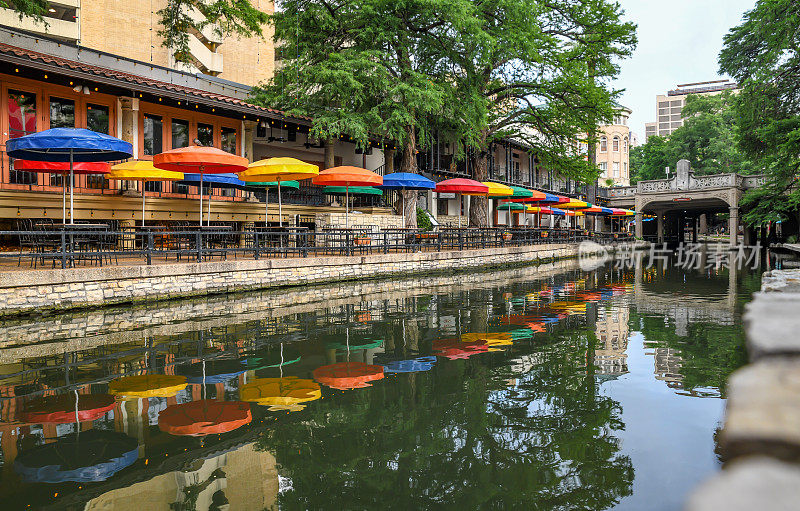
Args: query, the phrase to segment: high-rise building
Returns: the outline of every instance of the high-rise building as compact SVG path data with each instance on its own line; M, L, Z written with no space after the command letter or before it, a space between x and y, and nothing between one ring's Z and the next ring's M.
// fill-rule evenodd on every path
M274 70L274 47L270 26L263 26L264 37L241 38L237 36L221 37L209 25L201 30L191 30L188 36L190 65L176 62L169 50L162 45L163 40L158 33L161 29L158 12L167 5L167 0L51 0L43 24L30 18L20 19L17 13L10 9L0 8L0 25L98 51L156 66L194 73L200 73L251 86L271 77ZM252 6L269 14L274 11L274 2L270 0L251 0ZM187 14L199 22L205 19L199 11L192 9Z
M602 170L599 179L601 185L606 186L611 183L615 186L626 186L630 185L629 164L629 150L631 146L631 133L628 122L632 110L621 105L611 123L599 126L599 140L596 152L596 164Z
M645 123L645 144L650 136L657 135L664 137L668 136L679 127L683 126L684 120L682 116L682 110L686 103L686 98L691 95L696 94L714 95L729 90L734 90L738 88L737 84L728 80L713 80L715 81L698 82L678 85L676 89L668 91L666 95L656 95L656 122Z

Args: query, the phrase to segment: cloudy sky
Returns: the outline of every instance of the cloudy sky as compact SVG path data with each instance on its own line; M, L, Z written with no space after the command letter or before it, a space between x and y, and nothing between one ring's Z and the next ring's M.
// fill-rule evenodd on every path
M722 38L732 26L738 25L744 12L753 8L756 0L618 0L626 12L626 18L638 24L638 46L632 58L622 62L620 76L614 84L617 89L625 89L620 102L634 111L631 117L631 128L638 136L640 143L644 143L644 124L655 120L655 94L662 94L679 84L726 78L718 75L717 57L722 45Z

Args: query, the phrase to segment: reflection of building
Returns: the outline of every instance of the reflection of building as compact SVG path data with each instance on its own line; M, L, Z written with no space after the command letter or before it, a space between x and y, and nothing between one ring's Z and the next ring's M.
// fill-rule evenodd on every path
M252 442L235 450L190 462L186 469L164 473L142 482L109 491L89 501L85 506L86 511L104 509L137 511L142 509L169 511L171 503L177 502L185 505L196 498L196 507L186 505L185 509L206 510L210 509L255 510L272 509L276 502L279 484L275 457L268 452L256 450Z
M675 389L682 389L683 376L680 371L682 365L682 361L679 350L672 348L658 347L658 342L649 342L645 341L645 348L653 348L655 369L654 373L657 380L665 381L668 387Z
M595 351L595 362L598 374L618 376L628 372L626 351L628 344L629 329L628 325L629 317L629 308L621 305L614 308L598 311L598 315L601 316L596 325L596 334L598 341L598 347Z

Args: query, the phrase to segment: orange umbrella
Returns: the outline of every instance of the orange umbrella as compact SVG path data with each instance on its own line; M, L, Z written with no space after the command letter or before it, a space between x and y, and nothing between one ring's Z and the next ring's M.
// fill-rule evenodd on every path
M312 183L317 185L330 186L344 186L346 190L346 227L349 227L349 186L379 186L383 184L383 177L373 172L366 169L350 166L340 166L323 170L319 175L312 178Z
M452 360L457 359L465 359L478 354L497 350L480 341L474 342L461 342L457 339L444 339L432 341L432 347L436 354Z
M370 365L360 362L343 362L319 367L313 371L314 378L320 383L335 389L346 390L358 388L363 388L371 385L367 382L384 379L384 370L383 366L377 365Z
M228 401L200 400L167 407L159 413L158 425L161 430L174 435L189 436L204 436L210 434L218 434L228 432L250 423L252 419L249 404L237 401Z
M157 168L169 171L200 174L200 225L202 225L203 215L203 174L208 173L212 174L235 173L246 170L249 163L247 159L221 150L213 147L195 146L189 146L163 152L153 157L153 165Z

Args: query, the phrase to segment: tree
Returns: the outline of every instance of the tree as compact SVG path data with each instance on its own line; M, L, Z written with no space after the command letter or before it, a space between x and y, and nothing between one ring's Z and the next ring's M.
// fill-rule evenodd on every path
M161 27L158 33L163 39L162 45L171 50L176 61L191 64L191 55L189 47L189 34L201 32L209 27L217 36L226 36L232 34L243 36L263 36L262 26L268 21L268 15L254 7L249 0L168 0L166 6L157 12ZM196 16L192 14L197 12L202 16Z
M800 57L798 27L800 23L800 4L792 0L759 0L751 11L745 13L743 23L730 30L724 38L724 45L719 57L720 69L737 80L742 89L735 106L741 119L738 140L740 149L757 163L758 168L767 174L767 182L765 186L746 195L742 203L748 210L743 218L748 224L759 225L771 221L783 220L795 215L800 204L800 188L796 185L800 168L800 87Z
M482 182L489 177L489 156L493 143L511 137L530 147L543 165L556 169L563 175L588 182L596 179L598 171L577 148L576 139L580 134L589 134L591 146L598 121L612 118L618 91L609 90L607 82L618 73L617 59L629 56L636 44L635 25L620 22L622 11L618 4L600 0L573 2L558 0L488 0L475 3L480 29L463 31L452 40L441 41L440 69L454 84L454 96L459 107L452 122L473 158L473 178ZM487 200L476 196L471 202L470 221L471 225L484 225L486 218Z
M436 38L445 39L471 20L472 4L466 0L414 0L403 2L386 2L382 0L333 0L327 1L287 0L271 19L284 63L270 82L254 90L252 97L255 102L283 109L289 114L313 117L312 135L324 140L331 140L342 135L350 136L360 146L366 146L373 135L399 145L402 152L400 171L417 172L416 157L420 140L425 141L430 128L429 119L441 113L445 107L446 85L432 73L431 46ZM405 194L405 211L416 212L416 194ZM407 226L416 226L416 216L406 215Z
M0 7L15 10L18 14L21 20L25 17L30 17L38 21L44 21L43 17L48 8L48 0L14 0L13 3L6 0L0 0Z

